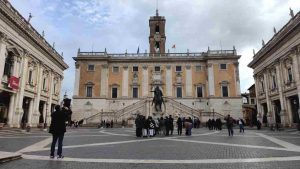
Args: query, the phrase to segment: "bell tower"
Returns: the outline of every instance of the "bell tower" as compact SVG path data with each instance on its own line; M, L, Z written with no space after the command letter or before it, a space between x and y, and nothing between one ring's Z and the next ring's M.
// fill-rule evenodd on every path
M150 31L149 40L150 53L154 53L161 54L165 53L165 44L166 40L165 31L165 25L166 21L164 16L159 16L158 9L156 9L156 15L150 17L149 22Z

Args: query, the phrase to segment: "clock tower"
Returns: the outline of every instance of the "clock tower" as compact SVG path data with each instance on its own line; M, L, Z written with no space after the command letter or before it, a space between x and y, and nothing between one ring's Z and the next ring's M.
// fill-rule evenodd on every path
M156 53L161 54L165 53L165 44L166 40L165 31L165 21L166 23L165 17L161 16L159 16L158 11L157 9L156 11L156 16L151 16L149 20L150 33L149 38L150 53Z

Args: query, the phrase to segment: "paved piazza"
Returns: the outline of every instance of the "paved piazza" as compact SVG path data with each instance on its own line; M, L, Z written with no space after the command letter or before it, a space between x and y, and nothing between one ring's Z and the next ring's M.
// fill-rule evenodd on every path
M236 129L234 137L227 137L227 130L217 131L209 131L207 128L193 129L193 136L178 136L146 138L136 138L134 135L134 129L129 128L121 129L98 129L80 128L78 129L69 129L65 136L63 152L65 158L61 160L54 159L49 159L49 149L51 141L51 135L43 131L35 131L27 133L0 131L0 147L1 151L14 152L18 152L23 154L21 159L1 164L0 168L20 168L24 169L41 168L45 169L52 168L71 168L75 169L90 168L181 168L240 168L270 168L274 169L279 168L299 168L300 164L300 134L296 131L286 131L274 132L266 130L259 131L253 130L246 130L245 134L240 134Z

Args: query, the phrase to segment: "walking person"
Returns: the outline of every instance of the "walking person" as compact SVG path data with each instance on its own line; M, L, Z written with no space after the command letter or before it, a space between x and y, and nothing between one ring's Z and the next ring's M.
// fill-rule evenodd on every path
M50 133L52 134L52 141L50 153L50 158L54 158L55 148L56 143L58 140L58 145L57 158L63 158L62 151L63 142L64 134L66 131L66 121L68 120L67 117L67 113L66 113L68 109L69 108L65 107L61 110L59 105L57 105L55 106L55 110L51 115L51 122L49 132Z
M244 134L244 121L240 118L238 121L239 126L240 130L240 134L242 131Z
M180 117L179 116L177 120L176 124L177 122L177 127L178 135L180 135L181 137L182 131L182 121Z
M231 118L229 114L224 120L226 121L226 123L228 131L229 136L233 136L233 125L234 121L232 117Z
M169 115L169 123L170 131L170 135L173 135L174 125L173 123L174 119L173 120L172 115Z

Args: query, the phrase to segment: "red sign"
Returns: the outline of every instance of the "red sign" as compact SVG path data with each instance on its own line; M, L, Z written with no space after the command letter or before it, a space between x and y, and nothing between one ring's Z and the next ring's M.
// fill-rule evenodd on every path
M15 77L16 76L11 76L9 79L8 87L13 88L11 89L15 90L19 88L19 78Z

